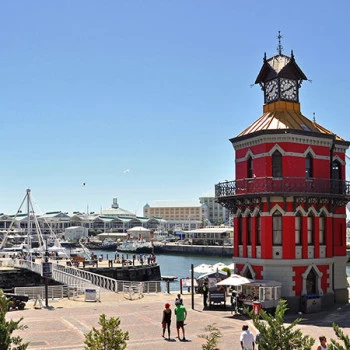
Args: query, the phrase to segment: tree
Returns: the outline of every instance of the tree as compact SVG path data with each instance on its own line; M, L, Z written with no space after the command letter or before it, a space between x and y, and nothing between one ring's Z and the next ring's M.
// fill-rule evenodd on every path
M101 314L99 320L99 324L101 327L100 331L94 327L89 333L85 335L86 350L121 350L125 349L127 345L126 341L129 340L129 335L128 331L124 332L119 328L120 324L120 320L118 316L117 318L112 317L107 319L105 314Z
M329 344L328 345L329 350L345 350L350 349L350 341L349 336L344 334L344 332L340 329L338 325L333 322L332 325L334 330L337 337L344 342L344 347L337 342L335 340L331 339L331 343Z
M221 269L223 270L222 271L226 272L227 274L227 278L231 276L231 269L229 267L225 267Z
M256 341L259 346L259 350L311 350L312 346L315 342L315 340L307 335L303 335L301 329L295 329L295 326L303 320L299 317L286 327L284 324L284 317L285 313L288 309L286 300L280 300L275 312L274 316L263 310L261 310L259 315L255 315L254 311L248 311L249 316L253 319L254 326L257 328L260 334L259 340Z
M202 345L202 350L220 350L217 346L219 339L222 335L219 329L217 328L215 323L211 325L209 325L204 329L208 332L211 332L208 334L203 334L199 335L199 337L204 339L208 342Z
M6 315L9 309L9 302L4 294L2 290L0 292L0 350L24 350L28 348L29 343L22 343L22 338L19 336L12 336L12 333L16 330L23 330L29 327L25 325L19 325L23 318L22 316L18 321L9 320L11 321L6 321Z

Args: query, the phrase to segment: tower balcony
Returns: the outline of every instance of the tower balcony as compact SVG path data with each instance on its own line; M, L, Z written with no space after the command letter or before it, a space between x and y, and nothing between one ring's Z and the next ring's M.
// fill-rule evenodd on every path
M218 202L224 202L232 197L245 198L270 195L279 196L298 196L317 197L350 201L350 181L328 179L316 178L294 177L284 177L280 178L272 177L259 177L254 178L246 178L238 180L221 182L215 186L215 196Z

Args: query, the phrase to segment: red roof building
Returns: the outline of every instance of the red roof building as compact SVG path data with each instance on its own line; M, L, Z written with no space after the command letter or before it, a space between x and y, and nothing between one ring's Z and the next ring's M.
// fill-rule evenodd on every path
M324 307L335 302L348 303L348 289L346 274L346 205L350 198L350 183L345 180L346 151L350 144L337 135L301 114L299 99L299 90L306 77L297 64L292 51L290 58L280 51L268 60L265 55L264 62L255 83L260 85L264 95L263 115L235 137L230 140L235 150L235 180L222 182L215 186L216 198L219 203L230 209L234 217L234 241L233 258L237 268L236 272L248 278L281 281L282 285L281 295L287 300L291 309L298 310L303 298L313 296L320 299Z

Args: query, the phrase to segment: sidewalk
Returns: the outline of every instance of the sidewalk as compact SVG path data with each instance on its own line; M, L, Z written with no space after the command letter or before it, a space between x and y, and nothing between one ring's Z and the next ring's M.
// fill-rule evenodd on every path
M9 318L16 320L23 316L22 324L29 325L27 330L18 332L23 339L31 342L29 350L84 350L84 335L94 327L98 327L98 321L100 314L104 313L109 317L120 317L122 330L129 331L129 338L127 349L201 349L204 340L197 336L205 333L205 326L215 323L223 334L218 347L222 350L240 349L239 338L243 324L248 324L251 331L256 334L252 321L245 316L237 315L231 315L231 311L211 310L203 310L201 296L196 294L194 308L191 308L191 295L183 295L184 303L188 311L188 315L185 328L187 341L183 342L176 338L175 319L174 314L171 329L171 341L162 338L161 320L164 303L169 302L174 309L174 301L176 294L166 294L162 293L146 295L141 299L129 300L125 299L122 293L101 292L101 302L84 302L83 296L76 300L49 300L50 309L33 309L33 302L28 302L25 311L12 311L7 314ZM331 311L305 315L291 314L286 316L286 322L290 322L299 316L305 318L301 326L304 334L309 334L316 338L323 333L328 339L336 337L330 324L334 321L339 324L346 334L350 334L350 305L345 305L339 309L335 308Z

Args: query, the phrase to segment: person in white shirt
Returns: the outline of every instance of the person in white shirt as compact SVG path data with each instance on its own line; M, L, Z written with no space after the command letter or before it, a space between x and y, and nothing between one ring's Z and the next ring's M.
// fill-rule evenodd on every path
M250 332L248 328L249 328L248 325L243 325L242 328L242 332L240 336L240 341L242 350L254 350L255 348L254 339L254 335Z
M321 336L319 337L320 343L320 344L317 348L317 350L328 350L327 340L325 336Z

